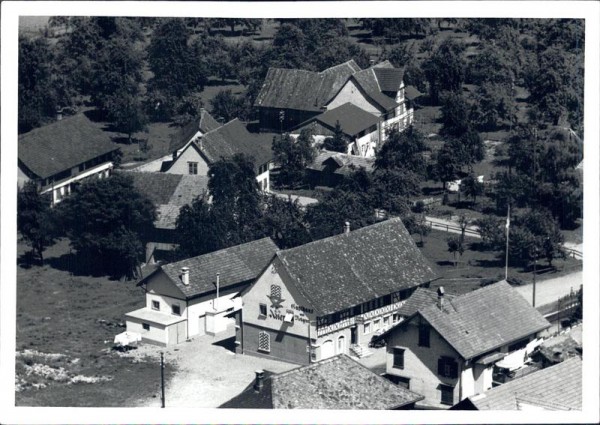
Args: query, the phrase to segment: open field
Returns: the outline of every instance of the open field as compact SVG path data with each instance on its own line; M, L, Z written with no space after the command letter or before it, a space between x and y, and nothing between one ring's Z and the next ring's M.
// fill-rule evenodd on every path
M453 294L462 294L480 288L482 281L499 280L504 279L505 269L504 258L501 253L488 251L475 250L479 239L465 237L466 247L464 254L456 257L457 265L454 265L454 256L448 252L447 237L455 236L442 231L432 230L429 235L424 237L424 245L421 250L434 266L443 278L433 283L430 288L435 289L440 286L444 286L445 290ZM552 263L557 267L554 271L547 270L547 264L542 259L538 264L538 273L537 280L551 279L581 270L582 262L571 258L565 260L557 259ZM532 271L519 266L510 265L510 258L508 271L509 277L518 279L525 283L531 282L533 278ZM420 235L412 235L416 242L420 241Z
M143 306L144 302L143 291L130 282L113 281L108 278L71 274L70 270L75 268L73 255L69 254L68 241L63 239L46 251L46 265L26 267L21 261L27 249L22 243L18 244L19 265L17 271L17 335L16 346L18 357L16 365L17 383L16 404L20 406L128 406L131 400L156 397L159 393L160 371L157 358L142 357L135 359L122 357L119 352L111 349L114 336L124 330L124 313ZM169 377L173 369L169 367L166 371Z

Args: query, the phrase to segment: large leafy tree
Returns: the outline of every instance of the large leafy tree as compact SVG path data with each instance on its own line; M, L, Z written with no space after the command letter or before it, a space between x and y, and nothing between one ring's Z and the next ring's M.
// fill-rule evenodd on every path
M424 62L422 66L426 77L429 83L429 93L431 98L434 103L439 103L440 96L443 91L457 91L461 89L465 76L465 68L462 54L464 49L462 45L456 42L451 39L447 39L439 46L430 59Z
M246 118L248 114L247 106L244 98L234 95L230 89L219 91L215 97L210 100L211 110L213 116L221 118L226 122L227 122L235 118Z
M441 118L443 125L440 134L450 136L459 137L466 133L471 127L470 115L471 107L464 97L459 92L445 92L442 97Z
M183 206L180 211L176 224L178 241L179 244L176 255L180 258L187 258L200 255L218 250L233 245L227 241L227 231L226 224L212 208L206 199L197 198L192 204Z
M344 135L340 126L339 121L336 124L334 131L334 135L325 139L323 143L323 148L327 150L336 152L347 153L348 149L348 140Z
M265 206L261 226L266 236L271 237L277 244L280 248L285 249L301 245L310 242L311 238L305 216L305 212L302 208L297 200L287 199L283 199L274 195L266 195L265 200Z
M144 253L143 234L150 229L156 217L155 208L151 201L135 190L131 177L118 174L106 179L94 179L81 184L70 197L66 198L60 205L62 219L73 248L77 251L80 261L87 265L92 271L109 274L115 277L125 276L131 278L137 276L137 268Z
M377 169L386 169L405 170L416 174L419 176L425 176L426 172L426 162L424 156L424 152L428 150L424 137L418 130L411 126L403 132L393 131L388 135L388 138L376 155L375 165Z
M57 235L58 228L55 215L51 208L49 196L40 195L34 182L30 181L25 184L18 192L17 205L17 229L25 242L31 247L34 254L38 256L43 264L43 253L45 249L53 243Z
M281 166L281 170L279 174L279 184L292 187L300 185L303 181L305 168L314 158L316 154L315 150L312 146L312 138L309 130L303 130L296 140L288 135L274 138L272 146L275 162Z

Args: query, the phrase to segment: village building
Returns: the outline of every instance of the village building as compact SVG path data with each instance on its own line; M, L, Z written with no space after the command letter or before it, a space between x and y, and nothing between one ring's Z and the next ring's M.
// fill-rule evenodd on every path
M354 59L319 72L295 69L269 68L261 89L256 99L254 106L258 109L260 126L261 131L286 132L313 117L320 114L326 110L325 106L343 86L351 75L362 70L354 61Z
M215 120L206 109L201 108L199 117L191 121L180 129L172 138L169 146L169 150L173 155L174 158L180 155L183 150L192 142L196 140L200 137L209 132L217 129L223 125Z
M329 110L306 121L291 131L291 137L297 137L304 130L309 130L314 142L316 146L321 146L326 138L333 137L337 126L339 126L340 130L348 143L347 149L345 153L363 157L372 158L375 156L375 151L379 144L379 131L380 118L348 102L336 108Z
M559 411L582 410L582 361L580 357L574 357L559 363L502 385L468 397L453 406L451 410L479 410L492 411L511 410L532 412L537 411Z
M185 341L190 338L207 334L215 335L226 330L227 326L235 321L229 317L242 308L241 291L253 282L269 264L278 248L268 237L259 240L161 266L137 284L145 290L147 303L144 307L126 314L127 332L140 334L143 341L161 345L174 345Z
M410 106L404 93L403 70L392 66L388 60L363 70L352 60L327 69L319 73L305 70L270 68L254 105L258 110L261 131L287 132L325 111L333 110L345 104L350 103L379 118L378 133L378 141L384 141L389 131L393 129L401 131L413 124L414 111Z
M353 231L347 226L344 233L286 250L278 251L270 263L253 284L243 292L244 307L236 319L239 327L237 331L238 352L301 364L322 360L338 354L353 354L359 357L369 354L367 346L374 334L399 321L397 311L418 286L428 286L438 275L422 254L398 217Z
M306 177L309 185L313 188L317 186L335 187L339 184L348 176L362 168L369 173L373 171L375 159L357 156L336 152L321 150L311 163L306 168Z
M438 289L438 301L434 304L425 305L382 335L387 343L386 373L391 379L426 397L419 405L425 408L440 408L451 406L468 397L492 388L494 367L499 366L515 369L523 366L527 358L541 342L540 333L551 326L547 320L504 280L464 295L446 299L442 288Z
M147 197L156 207L157 217L153 224L153 228L144 232L144 242L146 246L145 263L152 263L169 257L169 253L178 247L176 228L176 221L183 206L191 204L198 198L208 198L208 177L199 175L183 175L152 172L116 171L130 177L136 190Z
M33 130L19 136L18 149L18 184L20 188L28 181L35 181L41 194L47 193L51 195L53 204L60 202L63 198L71 193L75 186L87 179L108 177L114 166L113 162L120 150L103 131L98 128L83 114L77 114Z
M261 370L256 372L255 382L248 386L242 393L220 406L222 408L303 409L325 409L348 410L360 409L377 410L408 410L414 408L415 403L423 398L418 394L396 385L371 371L346 355L342 354L337 356L279 374L268 374Z
M272 166L273 156L271 148L272 141L258 135L248 132L244 124L237 119L235 119L219 127L197 137L179 149L174 150L172 160L162 162L161 171L171 174L208 175L210 165L224 158L230 158L237 154L243 154L253 159L254 163L257 181L261 190L266 192L270 191L270 170Z

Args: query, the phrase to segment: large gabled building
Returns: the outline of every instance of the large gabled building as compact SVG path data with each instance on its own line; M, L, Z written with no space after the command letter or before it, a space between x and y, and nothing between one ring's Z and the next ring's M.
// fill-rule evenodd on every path
M60 202L63 198L71 193L73 186L91 178L104 178L109 176L113 167L113 161L118 153L119 149L103 131L98 128L83 114L78 114L30 131L19 136L18 149L18 181L19 187L31 180L37 184L39 192L51 194L53 204Z
M243 292L244 307L237 319L239 327L237 337L239 352L302 364L352 352L359 356L365 354L369 342L375 333L399 321L397 311L417 287L425 286L438 277L432 266L421 253L400 219L396 218L376 224L282 251L278 251L270 263L252 286Z

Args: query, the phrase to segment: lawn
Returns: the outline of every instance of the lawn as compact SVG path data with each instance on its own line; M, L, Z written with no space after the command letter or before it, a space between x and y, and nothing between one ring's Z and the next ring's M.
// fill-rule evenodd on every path
M124 313L142 307L144 303L144 293L131 282L112 281L105 277L93 277L69 272L74 266L74 257L69 253L68 241L63 239L46 251L46 265L27 267L22 261L28 248L22 244L18 244L19 265L17 269L17 330L16 347L18 357L16 361L17 379L16 405L21 406L120 406L125 407L140 399L149 399L158 396L160 369L156 358L144 358L135 361L121 356L119 352L112 349L112 343L115 335L124 331ZM170 368L166 370L168 377L174 371Z
M421 250L424 255L434 266L438 273L443 278L431 284L431 288L435 289L443 285L446 291L453 294L462 294L481 287L481 282L488 283L504 279L505 267L503 254L498 252L484 251L478 249L478 239L465 237L466 248L462 256L457 256L457 266L454 265L454 257L448 250L447 240L449 236L456 237L460 235L447 233L442 231L432 230L429 235L424 237L424 244ZM581 269L582 261L567 258L566 260L557 259L553 263L556 267L555 271L547 270L547 263L543 260L538 261L538 281L549 278L553 278L576 271ZM524 283L532 282L533 275L531 270L511 265L509 260L508 274L512 278L518 279ZM420 241L420 235L412 235L416 242Z

